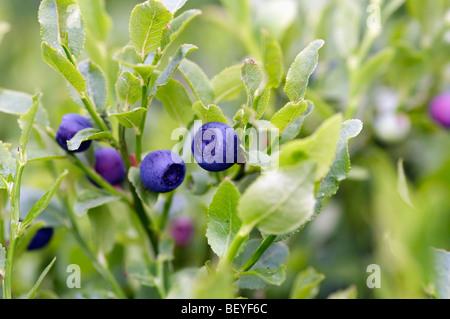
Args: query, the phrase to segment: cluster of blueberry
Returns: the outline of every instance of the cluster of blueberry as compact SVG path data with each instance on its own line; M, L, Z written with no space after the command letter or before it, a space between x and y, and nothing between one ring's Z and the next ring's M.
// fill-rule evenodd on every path
M192 151L197 162L203 169L214 172L223 171L231 167L238 161L239 139L237 133L228 125L217 122L210 122L203 125L196 133L192 142ZM179 155L169 150L158 150L148 154L140 164L140 174L143 184L150 190L159 193L166 193L174 190L183 182L185 175L185 163ZM126 172L124 163L118 151L110 147L96 149L95 154L95 171L111 184L117 184L125 178ZM85 152L90 146L92 141L84 141L77 150L73 151L68 150L67 142L78 132L92 126L89 120L80 114L65 114L56 135L56 140L61 147L67 151L74 152ZM215 155L220 153L219 158Z
M238 161L239 147L240 142L237 133L228 125L217 122L211 122L203 125L196 133L192 142L192 152L197 163L205 170L215 172L223 171L233 166ZM184 180L186 170L184 161L179 155L169 150L158 150L148 154L140 164L140 174L143 184L149 189L158 193L165 193L175 190ZM120 153L112 147L104 147L96 150L94 154L95 160L95 171L112 185L118 185L126 176L126 168ZM92 141L84 141L77 150L73 151L68 150L67 142L74 137L76 133L84 129L93 127L90 122L85 116L71 113L64 115L56 135L56 140L63 149L70 152L84 152L90 148ZM193 224L190 219L184 217L174 220L170 231L178 246L185 246L189 241L193 231ZM53 228L42 228L36 234L28 246L28 250L37 250L47 245L53 236Z

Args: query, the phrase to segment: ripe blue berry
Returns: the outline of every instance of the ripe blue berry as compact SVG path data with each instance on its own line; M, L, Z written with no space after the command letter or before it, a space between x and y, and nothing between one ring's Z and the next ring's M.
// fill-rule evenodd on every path
M140 174L142 182L148 189L158 193L166 193L174 190L183 182L185 175L185 165L181 157L177 154L169 150L159 150L149 153L143 160L140 167Z
M78 114L74 113L70 113L63 116L62 120L56 135L56 140L61 147L69 152L67 143L78 131L88 128L92 128L92 126L88 119ZM92 141L84 141L77 150L71 152L82 152L87 150L90 146Z
M182 247L188 245L193 237L194 227L193 221L189 217L185 216L179 216L181 217L174 218L171 224L170 229L170 233L174 241L176 246Z
M450 129L450 93L444 93L437 96L431 101L429 111L432 118L439 124L445 128Z
M121 182L125 178L126 174L126 168L121 156L117 150L109 147L104 147L106 148L101 148L95 151L95 171L111 184L115 185Z
M38 230L33 238L30 242L27 248L29 251L40 249L46 246L52 238L54 230L50 227L45 227L47 228L42 228Z
M215 172L223 171L231 167L238 162L239 148L240 143L238 135L233 128L225 124L217 122L210 122L203 125L195 134L192 143L192 152L197 163L205 170Z

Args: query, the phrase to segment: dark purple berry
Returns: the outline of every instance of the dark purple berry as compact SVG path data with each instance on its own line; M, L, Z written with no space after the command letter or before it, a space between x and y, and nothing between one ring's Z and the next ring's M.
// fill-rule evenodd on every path
M179 216L181 217L174 218L170 226L170 234L173 238L176 246L180 246L182 247L188 245L193 237L194 227L193 221L189 217L185 216Z
M227 125L219 122L210 122L203 125L195 134L192 143L192 152L197 163L205 170L215 172L223 171L231 167L238 162L238 158L240 145L239 137L234 129Z
M27 248L29 251L41 249L47 245L51 239L53 235L54 230L50 227L45 227L47 228L42 228L37 231L33 238L30 242Z
M95 151L95 171L111 184L117 184L121 182L125 178L126 174L126 168L121 156L117 150L113 148L105 147L106 148L101 148Z
M183 182L185 175L185 164L181 157L177 154L169 150L159 150L149 153L143 160L140 167L140 174L143 184L150 190L159 193L166 193L174 190Z
M444 93L437 96L431 101L429 111L432 118L439 124L445 128L450 129L450 93Z
M67 143L77 132L87 128L92 128L90 121L86 118L78 114L74 113L70 113L63 116L62 120L56 135L56 140L61 147L69 152L67 144ZM82 152L87 150L90 146L92 141L84 141L77 150L71 152Z

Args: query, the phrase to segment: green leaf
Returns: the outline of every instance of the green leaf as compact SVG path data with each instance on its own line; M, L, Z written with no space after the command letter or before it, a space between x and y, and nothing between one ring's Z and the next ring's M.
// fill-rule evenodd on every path
M299 134L303 125L305 118L309 116L312 112L314 108L314 104L310 101L307 102L308 106L304 113L299 117L296 118L292 123L287 125L283 132L282 137L280 141L280 144L284 144L297 137Z
M32 96L28 94L21 92L3 89L0 88L0 112L16 115L25 114L34 104Z
M241 79L241 65L236 65L225 69L222 71L211 80L211 83L214 89L215 103L218 103L223 101L232 100L236 98L244 88L243 83Z
M4 248L0 242L0 277L4 277L5 276L6 266L6 251L5 246Z
M304 113L310 106L311 102L302 100L297 104L290 102L286 104L286 105L273 115L271 119L271 123L282 131L284 131L287 126L291 124Z
M70 151L74 151L78 149L83 142L91 140L106 139L112 139L112 136L110 132L101 131L97 129L93 128L87 128L77 132L72 138L72 139L67 142L68 148Z
M342 125L342 114L336 114L336 115L328 119L318 128L314 134L306 138L292 141L284 145L279 155L279 163L280 167L295 165L303 161L313 161L316 165L315 181L320 181L327 175L335 158L336 150L338 143L339 135Z
M107 13L105 7L105 0L77 0L78 4L80 5L81 11L86 21L86 25L89 32L98 40L104 42L107 40L112 24L111 17Z
M166 261L172 261L174 258L174 249L175 245L174 240L172 237L164 237L159 243L158 248L159 246L158 263L162 263Z
M257 96L255 100L254 106L256 110L256 114L255 119L260 119L264 114L266 110L269 105L271 97L271 89L269 88L265 88L261 94L262 95Z
M64 52L63 46L69 49L70 53L76 57L80 56L83 50L85 39L85 27L83 18L81 14L80 8L76 0L43 0L40 5L39 10L39 22L41 26L41 34L42 40L48 44L52 49Z
M433 249L434 261L434 278L437 294L439 298L444 299L450 299L450 279L449 275L450 271L450 252L440 249Z
M149 190L145 186L142 182L140 175L140 171L139 168L133 167L132 166L129 170L128 174L128 178L130 182L134 187L139 197L142 201L145 204L149 207L153 207L156 203L158 198L158 194Z
M192 119L194 115L194 111L192 109L192 103L186 90L182 84L174 79L170 79L164 86L159 87L156 96L157 99L162 102L167 112L172 119L176 121L181 126L186 126Z
M197 101L192 107L193 109L199 118L203 123L214 122L220 122L228 125L228 121L226 117L218 106L213 104L206 106L203 105L201 101Z
M266 283L272 285L280 286L285 280L286 278L286 270L285 266L283 266L277 269L261 269L253 270L241 273L242 276L246 276L247 277L240 277L243 278L248 278L247 276L255 276L260 279L261 279ZM251 289L253 289L251 288L241 283L238 287L243 288ZM258 288L252 288L256 290Z
M284 73L283 53L280 45L274 36L270 32L266 30L262 30L262 49L263 55L264 69L267 75L268 80L266 81L268 82L266 86L272 88L278 88L281 84Z
M403 159L399 159L397 163L398 178L397 185L397 190L402 199L409 205L413 207L413 206L409 192L408 183L404 168L403 161Z
M160 46L164 49L177 38L186 27L195 17L199 16L202 12L196 9L192 9L184 12L175 18L170 24L170 29L166 31L163 37L162 45Z
M37 281L33 287L28 293L26 298L28 299L32 299L34 298L36 293L43 281L46 276L50 270L53 266L56 260L56 257L54 257L52 261L50 263L44 270L41 274Z
M316 297L319 292L319 285L325 278L324 274L319 273L313 268L308 268L297 275L292 288L290 298L293 299L312 299Z
M149 54L147 58L143 61L132 45L127 45L117 52L113 53L113 59L120 63L122 65L126 67L131 68L137 72L143 79L148 79L152 74L156 66L152 65L154 56L153 54Z
M278 235L287 233L296 229L308 221L314 212L315 199L314 196L314 184L315 165L305 162L302 165L279 170L259 177L246 191L241 198L238 209L240 218L247 227L258 227L261 232Z
M208 210L208 218L206 236L209 244L214 252L220 257L224 256L227 252L231 243L238 232L242 224L238 216L237 209L240 196L239 192L235 185L230 180L226 180L221 183L214 196Z
M262 84L264 77L263 73L261 69L255 61L251 59L244 60L241 70L241 77L245 87L247 91L247 104L249 108L253 107L254 100L256 96L258 90Z
M142 99L142 95L141 82L139 78L135 76L129 71L124 71L119 77L115 85L117 95L119 99L124 105L125 110L128 110L128 107L133 104Z
M163 71L158 77L150 91L150 96L154 96L156 93L159 87L164 86L169 80L187 54L197 49L197 47L193 45L189 44L182 44L179 48L168 64Z
M109 117L117 119L122 125L129 128L132 128L137 132L135 133L140 134L140 125L142 118L147 111L145 108L139 107L127 112L119 113L111 113Z
M352 85L351 94L354 95L363 94L374 79L386 72L390 64L394 58L396 53L393 48L387 48L379 52L367 60L363 65L356 69L353 76L351 80Z
M81 217L87 213L90 209L101 206L114 201L120 200L120 196L111 196L109 192L100 189L90 188L89 189L85 189L80 192L77 196L74 206L74 210L76 214Z
M62 153L63 152L55 153L49 153L48 151L44 150L29 150L31 151L27 151L27 161L28 163L32 162L47 161L63 159L67 159L67 156Z
M126 270L129 277L138 281L142 285L149 287L156 287L157 285L158 279L155 273L156 271L153 264L150 268L142 262L138 261L132 261L126 266Z
M41 199L37 202L35 204L28 213L25 219L21 224L21 230L22 232L34 222L45 209L49 204L52 198L56 192L59 188L64 178L68 175L68 171L66 169L57 179L50 189L45 193Z
M327 299L357 299L357 289L355 285L352 285L346 289L337 291L329 295Z
M7 186L4 182L8 183L13 182L16 171L16 161L9 150L1 140L0 143L0 176L2 177L0 180L0 189L4 189L8 187Z
M187 1L188 0L160 0L168 10L174 14L182 7L184 6Z
M75 90L81 93L86 90L86 82L83 76L80 72L67 58L60 50L51 48L46 42L43 42L41 47L43 60L51 67L60 74L73 86Z
M33 126L40 101L41 94L38 94L33 97L33 104L31 108L25 114L21 115L19 121L19 125L21 129L21 134L19 142L20 146L20 151L25 152Z
M114 239L116 231L116 224L114 219L110 211L104 206L91 209L88 213L88 216L92 226L95 249L97 253L106 254L110 253L116 243Z
M188 83L196 97L200 101L205 105L208 105L214 102L214 90L208 78L201 68L195 63L187 59L184 59L179 66L179 69Z
M266 287L270 284L275 285L279 285L283 283L286 277L285 269L283 265L286 263L289 253L288 247L283 243L273 243L264 253L253 267L249 271L240 273L237 285L242 289L262 289ZM241 267L248 260L261 244L261 239L252 239L247 244L243 251L237 258L235 262L237 267Z
M304 98L310 77L316 68L318 63L318 51L324 44L324 40L315 40L306 47L296 58L288 72L286 80L285 90L291 102L297 104Z
M321 183L318 192L318 197L332 197L338 190L339 184L342 180L346 179L350 171L350 158L348 150L348 140L359 135L363 127L363 123L359 120L354 119L344 122L340 131L338 143L337 145L335 158L330 170L327 175Z
M161 45L163 33L167 26L173 18L173 14L165 8L161 2L153 0L149 0L136 6L131 13L129 28L129 32L131 41L143 61L149 53L156 51Z
M96 64L90 60L87 60L82 62L78 65L78 69L85 79L87 88L86 89L88 95L91 100L94 104L98 112L102 113L105 109L108 97L108 87L106 77L102 69ZM78 97L78 103L82 106L84 105Z

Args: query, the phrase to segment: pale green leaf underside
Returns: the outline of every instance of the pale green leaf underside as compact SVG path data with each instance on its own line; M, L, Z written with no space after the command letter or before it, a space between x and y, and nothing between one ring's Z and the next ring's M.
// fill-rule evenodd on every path
M307 162L299 166L283 169L260 176L246 191L241 198L239 205L239 215L245 226L255 226L265 233L279 235L290 232L298 228L303 224L307 222L314 212L315 199L314 196L314 185L315 165Z
M75 0L43 0L40 5L39 12L39 22L41 26L41 38L50 45L53 49L57 49L63 52L63 45L69 49L71 54L77 57L82 53L86 36L84 22L79 5Z
M292 123L306 111L310 102L302 100L297 104L290 102L274 114L271 119L271 123L282 131L284 131L286 127Z
M188 83L195 95L197 99L203 103L204 105L208 105L214 102L214 90L208 78L199 65L185 58L179 65L179 69Z
M129 170L128 174L128 178L131 184L134 186L139 197L148 207L153 207L157 201L158 197L158 194L153 192L146 188L144 184L142 182L140 175L140 171L139 169L135 167L131 167Z
M117 81L115 86L117 95L119 99L124 105L126 110L129 106L135 103L141 99L142 95L141 82L139 78L135 76L129 71L124 71L119 77Z
M176 121L180 126L184 126L188 124L192 119L194 115L194 111L192 109L192 103L186 90L182 84L174 79L170 79L164 86L159 87L156 96L157 99L162 102L167 112L172 119Z
M86 82L83 76L80 72L67 58L60 50L51 48L47 43L43 42L41 47L43 60L56 71L62 75L75 90L81 93L86 90Z
M235 99L244 88L243 83L241 79L241 65L234 65L234 66L227 68L222 71L211 80L211 83L214 89L215 103Z
M117 119L122 125L128 128L134 128L139 135L140 132L139 127L143 116L145 115L147 111L145 108L139 107L127 112L119 113L114 113L110 114L110 117L113 118Z
M319 285L325 278L324 274L318 273L314 268L308 268L297 275L291 291L290 299L312 299L318 295L319 289Z
M86 214L88 210L92 208L99 207L108 203L119 200L121 198L118 196L111 196L110 193L103 190L90 188L84 190L77 194L77 198L74 205L74 211L78 216L82 216Z
M286 143L279 155L279 161L280 167L284 167L292 165L297 165L299 162L312 160L317 166L315 177L316 182L323 179L329 171L335 157L339 136L342 124L342 114L336 114L336 115L328 119L318 128L314 134L306 138L292 141L288 143Z
M221 123L228 124L228 121L226 117L223 113L221 109L216 105L211 104L207 106L204 106L201 101L197 101L192 107L193 109L199 118L203 123L214 122L219 122Z
M72 138L72 139L67 142L68 148L70 151L74 151L78 149L83 142L91 140L100 139L112 139L111 133L109 132L100 131L100 130L93 128L87 128L77 132Z

